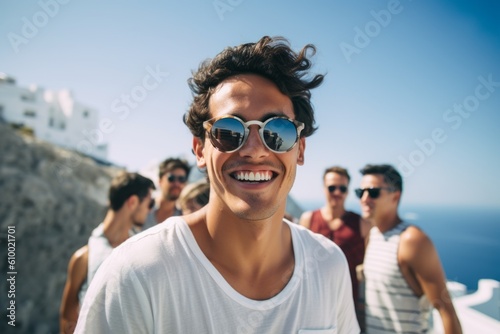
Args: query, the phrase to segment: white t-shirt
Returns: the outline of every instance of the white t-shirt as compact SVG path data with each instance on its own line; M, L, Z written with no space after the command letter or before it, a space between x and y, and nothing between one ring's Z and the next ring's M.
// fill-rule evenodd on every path
M115 249L99 269L90 286L81 311L75 333L214 333L219 334L260 333L359 333L353 303L351 286L347 262L340 248L326 238L297 225L287 222L291 230L295 262L294 272L284 289L271 299L260 301L249 299L234 290L201 251L187 223L180 216L172 218L131 238Z

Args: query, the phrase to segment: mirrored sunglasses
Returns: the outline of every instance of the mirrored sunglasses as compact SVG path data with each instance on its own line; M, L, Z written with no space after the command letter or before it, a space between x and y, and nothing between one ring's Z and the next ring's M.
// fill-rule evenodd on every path
M273 152L278 153L284 153L290 151L296 144L300 137L300 133L304 128L304 123L281 116L272 117L263 122L256 120L245 122L236 116L228 115L220 118L215 118L204 122L203 125L208 132L210 140L213 146L221 152L230 153L234 152L241 148L245 143L248 137L250 125L258 125L260 137L266 147Z

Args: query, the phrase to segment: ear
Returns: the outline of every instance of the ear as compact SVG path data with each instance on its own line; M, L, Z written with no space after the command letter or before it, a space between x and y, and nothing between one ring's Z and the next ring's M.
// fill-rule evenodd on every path
M305 159L305 152L306 142L305 137L301 137L299 140L299 150L297 158L297 164L300 165L304 165Z
M401 191L398 191L394 192L394 197L393 197L396 204L399 203L401 196Z
M193 153L195 154L197 162L197 167L202 169L206 167L206 162L204 156L204 145L200 137L193 137Z
M136 195L131 195L126 201L125 203L128 209L133 210L139 206L140 202L139 197Z

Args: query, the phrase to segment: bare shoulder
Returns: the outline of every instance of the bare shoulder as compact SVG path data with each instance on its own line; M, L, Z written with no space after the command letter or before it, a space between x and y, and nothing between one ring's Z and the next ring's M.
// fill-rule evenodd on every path
M420 257L424 256L430 252L434 252L434 247L431 240L421 229L416 226L412 225L407 228L401 235L400 252L404 259L410 261Z
M72 257L74 257L80 259L86 257L88 257L88 245L86 245L75 251Z
M70 262L70 268L73 267L81 267L85 266L86 267L88 263L88 245L86 245L75 251L71 257Z
M310 227L310 223L312 215L312 211L305 211L301 216L299 222L300 225L305 227L308 228Z
M401 235L401 241L406 244L410 246L414 245L417 246L421 246L423 243L430 242L430 240L428 236L418 227L414 225L410 225Z
M86 245L74 252L70 259L68 266L67 273L67 283L74 289L79 289L82 283L85 279L87 275L88 267L88 246Z

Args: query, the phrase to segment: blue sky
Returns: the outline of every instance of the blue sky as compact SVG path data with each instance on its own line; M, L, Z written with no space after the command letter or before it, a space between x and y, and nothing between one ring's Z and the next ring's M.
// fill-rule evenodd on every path
M34 83L49 89L71 88L78 100L99 110L100 117L111 119L114 129L103 136L110 146L109 157L115 163L137 170L169 156L182 156L193 162L190 133L180 120L192 98L186 81L202 60L213 56L227 46L256 41L263 35L286 36L296 50L309 42L317 46L314 71L327 74L324 84L312 93L319 131L307 140L305 165L299 168L292 195L300 203L322 202L322 174L325 168L338 163L351 171L353 188L360 183L359 169L367 163L391 163L403 171L405 184L404 204L416 204L500 206L500 66L500 5L497 1L396 0L386 1L271 1L255 0L113 1L41 0L30 2L0 1L0 71L15 77L21 87ZM148 81L150 88L138 103L130 104L125 114L123 96L136 92L149 72L156 72L157 81ZM348 201L354 206L357 202L351 191Z

